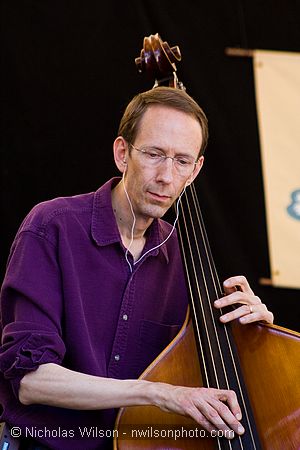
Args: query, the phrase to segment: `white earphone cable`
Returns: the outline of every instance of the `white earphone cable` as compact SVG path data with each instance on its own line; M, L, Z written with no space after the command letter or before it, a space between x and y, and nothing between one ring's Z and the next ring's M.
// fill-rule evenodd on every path
M179 203L181 199L181 198L185 191L188 184L186 182L184 188L179 197L176 204L176 217L171 230L167 237L159 244L145 252L138 260L133 263L133 267L134 266L140 262L147 254L156 249L162 246L171 236L175 229L175 227L179 217ZM128 258L128 254L132 245L134 238L134 229L136 222L136 218L134 212L133 207L128 194L124 180L125 171L123 174L122 180L126 197L130 206L131 212L133 217L133 221L131 229L131 238L130 243L125 253L125 258L130 268L131 273L133 272L133 268Z

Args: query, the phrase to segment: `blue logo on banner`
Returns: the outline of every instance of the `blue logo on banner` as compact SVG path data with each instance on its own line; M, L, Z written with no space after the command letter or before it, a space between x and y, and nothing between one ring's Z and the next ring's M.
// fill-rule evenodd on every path
M287 207L287 211L290 216L297 220L300 220L300 189L297 189L291 193L291 200L292 200L291 204Z

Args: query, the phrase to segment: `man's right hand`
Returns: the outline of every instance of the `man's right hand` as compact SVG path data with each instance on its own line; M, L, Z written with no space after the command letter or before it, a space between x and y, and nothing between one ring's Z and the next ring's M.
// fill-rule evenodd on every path
M162 383L155 383L158 393L158 400L156 406L159 406L162 410L191 417L205 429L210 432L216 430L222 430L227 437L233 437L229 431L232 430L239 435L244 434L244 429L240 422L242 416L235 392L231 390L222 390L211 388L195 388L174 386Z

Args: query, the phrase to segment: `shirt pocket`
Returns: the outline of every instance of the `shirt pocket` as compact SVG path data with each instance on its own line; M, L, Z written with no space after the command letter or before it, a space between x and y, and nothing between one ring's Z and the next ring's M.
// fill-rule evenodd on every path
M139 339L139 372L138 377L149 365L164 349L178 333L180 330L180 325L176 325L166 324L158 322L147 320L141 320L140 326Z

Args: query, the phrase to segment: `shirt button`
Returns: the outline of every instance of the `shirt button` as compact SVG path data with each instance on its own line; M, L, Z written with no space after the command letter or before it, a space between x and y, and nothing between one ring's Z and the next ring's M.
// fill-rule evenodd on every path
M119 361L120 359L120 355L118 354L117 353L114 357L115 361Z
M122 317L123 320L126 321L128 320L128 315L126 314L125 313Z

